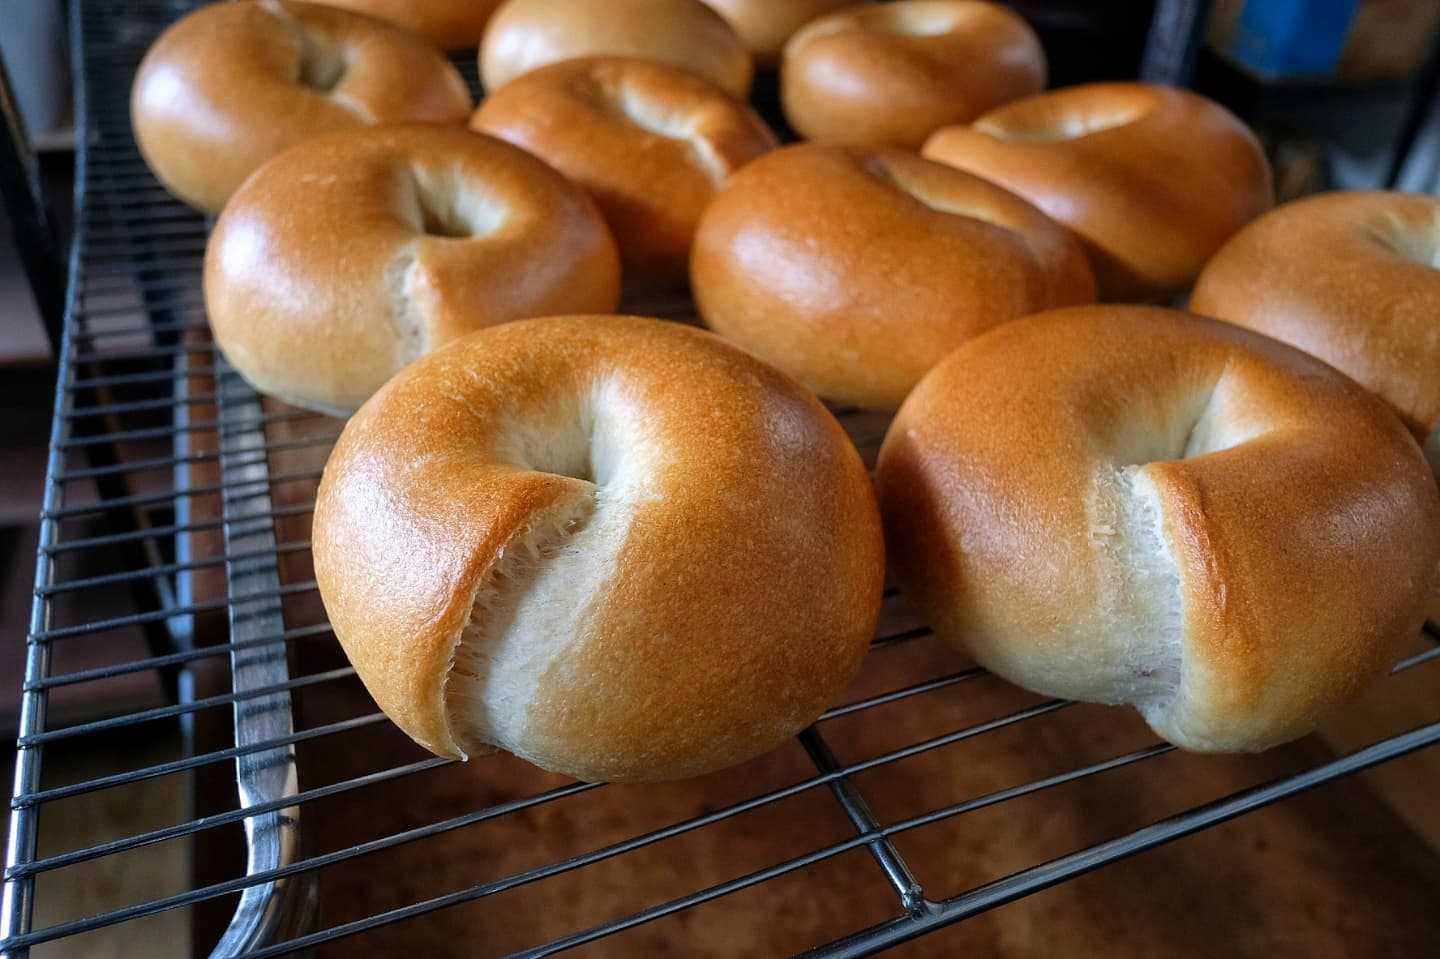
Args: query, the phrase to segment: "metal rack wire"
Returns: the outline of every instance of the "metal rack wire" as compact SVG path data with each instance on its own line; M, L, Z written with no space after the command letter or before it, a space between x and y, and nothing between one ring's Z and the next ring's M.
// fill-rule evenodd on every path
M317 464L336 435L336 421L261 401L206 339L199 275L207 224L167 196L145 169L131 138L127 100L130 77L150 40L188 5L160 0L72 0L74 59L79 74L76 224L23 699L5 876L1 953L20 957L37 945L230 897L235 913L212 954L270 956L294 953L615 860L819 790L830 792L850 832L677 897L632 902L627 912L524 949L519 956L550 955L639 927L856 852L867 856L892 897L887 919L812 949L811 956L865 956L1322 784L1440 741L1440 720L1335 759L1199 805L1116 838L1025 868L948 898L930 899L895 840L913 830L1152 760L1173 750L1152 744L900 818L877 818L860 780L914 757L1040 720L1070 707L1062 701L1037 701L857 760L840 761L825 733L833 724L983 680L980 668L910 679L834 707L798 740L813 770L675 822L638 823L622 839L327 926L317 913L317 886L333 867L570 800L583 803L604 786L566 782L343 847L314 853L301 845L310 808L329 801L363 805L380 787L452 765L414 751L403 761L314 786L296 747L346 748L343 738L389 725L373 705L315 725L297 724L296 700L317 689L355 681L349 666L306 666L305 647L334 647L303 564ZM238 825L244 828L246 863L226 878L103 912L33 928L36 881L50 873ZM40 853L44 811L68 799L234 763L237 789L231 808L71 850ZM234 744L79 782L46 786L40 777L46 749L169 722L186 734L197 715L228 708L233 714ZM51 721L52 698L65 689L139 676L157 676L165 702L75 723ZM116 651L103 665L71 670L59 665L67 643L104 642ZM929 635L899 614L876 640L872 659ZM875 419L841 410L844 421L862 448L879 438ZM124 596L132 611L100 616L88 600L104 589ZM221 669L228 688L201 696L195 678L204 668ZM1400 672L1440 658L1437 645L1401 661ZM203 579L223 573L223 596L208 593ZM892 589L886 607L904 604Z

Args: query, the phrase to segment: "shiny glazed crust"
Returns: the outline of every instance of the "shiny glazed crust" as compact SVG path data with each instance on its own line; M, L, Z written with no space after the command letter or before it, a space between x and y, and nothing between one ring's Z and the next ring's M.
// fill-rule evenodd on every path
M1381 192L1331 193L1285 204L1242 230L1206 266L1191 298L1190 309L1282 340L1326 361L1384 398L1399 412L1417 438L1436 450L1435 435L1440 426L1440 237L1440 198ZM1440 474L1440 460L1431 461Z
M537 155L588 190L608 222L621 250L626 286L633 288L683 287L687 281L690 246L702 212L730 174L777 144L773 135L754 112L711 83L675 67L651 61L608 57L561 61L523 75L484 100L472 119L471 128L504 139Z
M520 318L554 313L614 310L619 298L619 262L612 239L593 204L582 191L543 163L512 145L453 126L416 125L359 128L307 141L267 163L239 190L220 217L209 241L203 277L211 330L229 360L256 388L300 405L342 415L355 409L405 363L475 329Z
M895 409L924 373L961 342L994 325L1041 309L1094 301L1094 282L1078 241L1028 203L986 181L900 151L799 144L768 154L736 174L703 216L692 258L692 289L706 325L795 377L827 399L878 409Z
M477 47L482 38L486 24L502 0L316 0L327 5L344 8L380 19L419 34L442 49L449 50Z
M785 43L796 31L810 21L824 14L854 2L854 0L703 0L706 4L719 12L735 29L752 53L759 64L770 65L777 63Z
M944 639L966 648L991 669L1034 691L1071 698L1136 704L1158 734L1185 748L1216 751L1258 750L1306 734L1330 710L1386 671L1419 627L1440 563L1440 495L1416 444L1384 404L1322 363L1275 341L1207 319L1155 308L1114 306L1059 310L1003 325L961 347L927 376L901 409L883 445L877 477L892 562L900 581Z
M193 207L216 214L244 179L267 160L292 145L319 134L371 124L406 122L463 123L473 104L460 73L432 46L410 33L365 16L325 6L282 0L240 0L207 5L176 22L157 39L141 62L132 90L132 115L137 142L148 165L169 191Z
M1269 167L1255 135L1223 107L1193 93L1140 83L1103 83L1073 87L1028 97L988 113L969 126L945 127L929 138L922 151L925 156L983 176L1023 196L1080 235L1086 243L1104 300L1158 299L1180 291L1193 281L1206 261L1241 227L1271 207L1274 195Z
M703 330L637 318L592 316L528 320L482 331L408 366L349 421L324 472L313 522L316 576L336 633L376 701L410 736L442 756L475 753L491 742L553 770L589 780L657 780L692 775L738 762L774 747L812 721L854 675L873 635L883 583L883 547L874 500L863 465L838 425L810 393ZM453 662L519 662L544 645L543 657L524 666L530 687L489 690L508 706L490 720L503 736L457 726ZM570 623L567 631L516 635L505 620L481 623L507 550L549 525L559 538L536 568L512 574L526 610ZM548 568L596 562L605 574L589 582L588 598L569 588L549 591ZM579 456L563 463L568 437L579 442ZM463 651L461 635L492 648ZM586 536L597 527L617 535L604 541ZM583 554L604 542L607 557ZM583 519L555 526L556 515Z
M507 0L493 16L480 48L479 70L487 91L492 92L526 72L562 60L593 56L622 56L666 62L706 78L737 97L748 96L753 69L751 56L738 35L724 18L699 0Z
M856 5L809 22L786 43L782 73L782 99L787 121L804 138L824 142L919 148L931 133L948 124L966 123L1001 104L1039 92L1046 85L1047 65L1040 41L1022 18L999 5L971 0L903 0Z

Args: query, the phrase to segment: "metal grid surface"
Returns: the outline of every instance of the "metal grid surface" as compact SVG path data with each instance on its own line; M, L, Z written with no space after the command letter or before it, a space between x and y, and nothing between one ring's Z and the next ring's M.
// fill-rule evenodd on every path
M207 223L169 198L148 173L131 138L127 101L131 75L149 41L186 6L152 0L72 2L80 129L74 238L60 379L48 473L6 862L1 952L18 957L36 945L221 899L234 902L234 917L213 954L268 956L292 953L593 867L816 791L832 795L849 833L672 897L632 901L627 911L518 953L539 957L612 936L854 853L870 860L871 878L891 890L888 919L813 949L820 956L864 956L1440 740L1440 721L1422 726L1344 756L1198 805L1114 838L1006 875L947 898L929 899L895 841L908 832L1159 758L1172 747L1149 744L990 792L967 792L958 762L954 802L900 818L878 819L866 795L896 763L1024 725L1063 721L1064 701L1039 701L848 762L838 759L827 729L987 680L979 668L909 679L837 706L798 738L810 771L678 821L630 822L626 836L547 862L330 925L315 913L316 887L338 865L485 824L501 827L521 813L564 802L580 822L600 785L565 783L343 847L313 851L301 845L309 808L326 801L362 808L377 788L452 765L416 750L403 762L328 782L310 782L296 747L355 748L352 736L389 726L373 707L316 725L297 724L295 702L323 687L355 683L353 669L304 667L301 648L335 644L314 600L314 580L285 573L287 561L303 557L317 466L339 425L331 419L263 402L231 371L206 339L199 277ZM246 864L229 878L162 896L139 889L133 905L36 927L32 920L37 879L160 843L175 842L239 824L244 827ZM238 786L231 809L69 850L40 853L47 809L72 798L233 765ZM172 722L187 734L195 717L215 711L233 714L234 744L89 780L47 786L40 775L47 750ZM134 679L151 676L162 702L80 722L51 721L52 699L69 688ZM89 642L115 652L104 664L74 671L60 665L66 645ZM914 624L886 629L866 665L929 635ZM861 448L876 443L884 422L840 411ZM220 669L229 688L197 695L196 676L201 668ZM131 611L98 616L94 599L103 591L122 597ZM1396 671L1418 668L1440 655L1432 643L1400 663ZM207 593L203 579L224 573L221 595ZM208 642L206 619L214 620L224 641ZM886 610L904 602L891 590Z

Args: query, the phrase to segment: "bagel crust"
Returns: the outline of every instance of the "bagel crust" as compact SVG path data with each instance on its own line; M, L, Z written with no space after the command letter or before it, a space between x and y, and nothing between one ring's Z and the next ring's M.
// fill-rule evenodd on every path
M609 224L620 249L627 287L634 289L683 288L687 283L690 247L702 213L730 174L777 145L773 134L754 112L708 81L675 67L653 61L607 57L561 61L525 74L485 99L470 122L473 129L505 139L540 157L590 192Z
M298 405L339 415L351 413L405 363L475 329L535 315L614 310L619 300L619 262L613 241L597 210L584 192L541 161L514 146L458 127L418 125L360 128L307 141L271 161L246 182L219 218L208 245L204 273L205 298L213 335L231 363L256 388Z
M752 58L738 34L723 17L699 0L507 0L492 17L480 49L479 67L486 90L492 93L513 79L547 64L580 57L615 56L654 60L684 69L707 79L738 98L749 94L753 71Z
M897 0L893 2L857 4L811 21L786 42L782 72L782 101L788 123L805 138L822 142L918 149L930 134L945 125L966 123L1002 104L1043 90L1048 68L1041 43L1023 18L997 4L967 0Z
M1094 301L1094 281L1079 242L1026 201L986 181L905 152L808 144L788 147L764 156L736 174L703 215L692 257L692 289L705 324L793 376L825 398L876 409L894 410L927 370L961 342L998 323L1047 308Z
M1272 336L1326 361L1388 401L1424 445L1436 474L1440 477L1440 268L1440 198L1387 192L1340 192L1303 199L1277 208L1236 235L1204 269L1189 303L1192 310Z
M850 5L855 0L703 0L706 4L716 10L733 26L759 63L771 66L778 61L785 43L794 33L811 20L840 7Z
M322 3L375 17L419 34L442 49L449 50L477 47L482 38L486 24L501 0L316 0Z
M463 124L473 104L460 73L432 46L409 32L349 11L291 0L238 0L206 5L170 26L149 49L136 74L131 101L135 137L145 161L169 192L195 208L216 214L250 173L288 147L319 134L380 123L426 122Z
M728 766L773 748L814 720L853 677L873 636L884 579L883 540L865 467L837 423L810 393L705 331L648 319L590 316L529 320L483 330L405 368L349 421L324 472L313 521L316 577L335 632L375 700L404 731L441 756L467 756L499 746L548 769L592 781L645 781L686 777Z
M1103 300L1162 299L1184 290L1196 277L1207 260L1239 229L1273 205L1272 174L1259 142L1244 124L1217 103L1183 90L1138 83L1096 83L1046 92L998 108L967 126L949 126L935 132L924 145L923 155L992 180L1022 196L1077 233L1086 244Z
M1001 326L959 348L927 376L902 407L884 442L876 475L893 568L903 587L941 635L997 673L1039 693L1097 702L1134 704L1157 734L1184 748L1205 751L1257 751L1305 735L1325 714L1386 672L1421 625L1440 561L1440 495L1417 445L1383 403L1326 365L1281 343L1215 321L1159 308L1119 306L1060 309Z

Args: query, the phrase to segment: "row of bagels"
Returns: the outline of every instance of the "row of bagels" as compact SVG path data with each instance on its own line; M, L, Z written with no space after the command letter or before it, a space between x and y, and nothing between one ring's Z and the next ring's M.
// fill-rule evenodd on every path
M964 338L1005 320L1057 305L1167 297L1185 288L1228 236L1271 204L1269 168L1252 134L1223 108L1193 93L1139 84L1099 84L1027 96L979 115L973 124L940 125L942 114L848 94L838 135L781 150L763 120L723 88L670 63L630 56L695 31L640 8L678 6L708 23L719 18L696 0L628 0L602 19L593 0L548 5L512 0L490 22L485 63L520 69L511 48L539 61L576 52L496 86L475 112L453 67L417 36L346 11L299 3L264 0L209 5L161 36L143 63L133 91L137 140L162 181L201 208L223 211L207 265L207 298L218 338L241 372L266 391L326 411L352 410L403 363L466 330L545 312L613 312L623 290L692 289L705 322L830 399L893 410L922 374ZM845 42L857 49L898 45L891 58L827 53L826 83L853 91L907 83L953 91L950 115L969 117L995 99L984 75L1044 56L1012 49L1028 28L1009 11L968 0L909 0L847 8L804 26L788 47ZM315 335L354 346L316 377L306 348ZM929 122L900 137L866 123L898 113ZM533 162L493 141L516 145L585 190L583 198ZM938 80L915 64L959 65ZM488 139L455 134L464 119ZM512 281L520 262L533 264L523 284ZM841 130L863 142L835 142Z
M447 756L500 747L585 779L651 779L693 774L754 756L813 720L853 676L875 626L886 554L875 495L854 451L817 398L898 413L876 473L891 567L937 632L1020 684L1049 694L1136 705L1160 734L1191 749L1255 749L1301 735L1388 666L1421 622L1440 567L1440 496L1421 445L1440 471L1435 200L1386 194L1325 196L1273 210L1269 169L1255 137L1222 107L1192 93L1142 84L1100 84L1045 92L1040 46L1014 14L973 0L904 0L825 12L817 2L730 4L727 13L797 11L781 61L787 120L816 141L785 147L737 94L749 85L750 59L726 24L696 0L510 0L488 17L480 63L490 94L476 111L452 66L419 36L348 11L285 0L237 0L200 9L163 34L141 66L133 97L137 141L162 182L189 203L220 213L205 260L205 299L215 337L234 367L262 392L351 419L326 471L315 516L316 575L337 633L378 703L419 742ZM688 288L706 325L734 345L670 323L602 318L629 293ZM1333 369L1267 338L1173 311L1085 303L1173 298L1199 277L1193 308L1300 346L1382 395L1392 410Z

